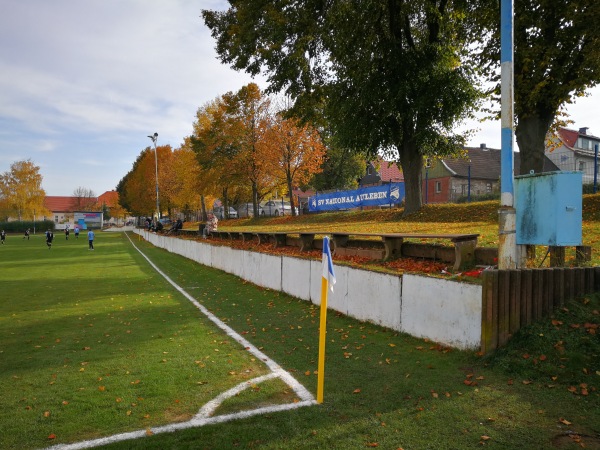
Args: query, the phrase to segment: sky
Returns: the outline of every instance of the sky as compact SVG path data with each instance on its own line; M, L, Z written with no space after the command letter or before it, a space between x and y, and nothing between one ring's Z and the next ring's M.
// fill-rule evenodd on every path
M97 195L113 189L127 173L142 150L153 144L148 136L158 132L157 145L170 145L176 149L191 132L198 108L218 97L254 81L265 89L264 78L254 79L242 72L237 72L219 62L214 49L215 43L200 16L202 9L225 10L227 3L221 0L1 0L0 29L0 174L8 171L13 162L29 159L39 167L46 195L69 196L79 187L90 189ZM600 88L594 88L590 97L580 99L568 109L574 128L589 127L589 134L600 136ZM483 143L492 148L500 148L500 122L466 123L462 128L476 130L468 145L477 146Z

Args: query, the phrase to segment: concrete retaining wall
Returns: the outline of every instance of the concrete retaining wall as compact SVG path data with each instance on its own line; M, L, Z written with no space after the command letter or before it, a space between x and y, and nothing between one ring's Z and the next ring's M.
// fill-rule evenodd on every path
M359 320L367 321L399 331L461 349L478 349L481 344L482 290L481 286L417 275L390 275L342 266L334 265L337 282L333 293L329 292L328 307ZM140 230L135 230L154 245L185 257L204 265L220 269L263 287L285 292L298 298L320 304L322 261L271 255L235 249L225 246L214 246L207 243L158 235Z

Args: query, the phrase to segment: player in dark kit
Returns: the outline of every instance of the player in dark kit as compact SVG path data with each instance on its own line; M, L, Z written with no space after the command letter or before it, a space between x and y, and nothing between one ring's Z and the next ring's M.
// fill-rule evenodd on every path
M46 233L46 242L49 249L51 248L53 239L54 236L52 231L49 228Z

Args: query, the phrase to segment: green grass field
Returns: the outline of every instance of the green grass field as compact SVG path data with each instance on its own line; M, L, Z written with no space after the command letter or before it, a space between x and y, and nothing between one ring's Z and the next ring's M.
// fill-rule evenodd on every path
M150 428L189 420L208 401L241 382L268 373L268 368L202 315L199 310L155 272L121 233L97 233L95 252L87 251L87 241L57 236L50 251L39 234L28 241L11 235L0 249L0 386L3 399L0 415L0 448L38 448L102 437L133 430L148 430L146 437L103 446L113 449L335 448L437 449L490 447L502 449L579 448L600 448L600 344L598 334L600 296L590 296L572 303L552 318L521 331L506 348L489 358L450 349L336 314L329 314L324 404L155 435ZM315 393L318 343L318 308L310 303L254 286L225 273L204 267L132 238L142 251L188 293ZM224 402L216 411L217 416L274 405L294 404L299 401L292 389L277 379L256 385Z

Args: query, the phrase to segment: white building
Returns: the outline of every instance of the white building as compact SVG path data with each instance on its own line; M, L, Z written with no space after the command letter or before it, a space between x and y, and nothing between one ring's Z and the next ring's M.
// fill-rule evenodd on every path
M562 171L579 171L583 173L583 184L590 184L594 182L594 166L596 163L598 176L600 178L600 165L598 162L598 152L596 148L600 147L600 138L587 133L589 128L580 128L578 131L565 128L560 128L557 134L551 137L547 143L545 153L548 158Z

